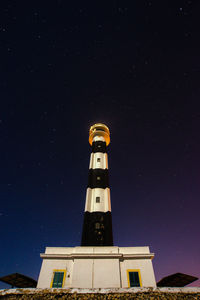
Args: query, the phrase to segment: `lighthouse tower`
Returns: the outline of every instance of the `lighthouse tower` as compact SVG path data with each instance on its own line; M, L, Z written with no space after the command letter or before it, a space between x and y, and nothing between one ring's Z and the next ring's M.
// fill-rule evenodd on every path
M85 208L83 228L81 246L113 246L112 224L111 211L110 192L108 176L108 162L107 147L110 142L110 134L109 130L107 126L101 123L98 123L90 127L89 136L89 142L92 148L92 152L90 158L88 184L86 195L86 199Z
M77 288L84 288L88 289L101 288L117 288L142 287L156 287L156 284L152 262L155 253L151 253L148 246L138 247L123 247L113 246L111 210L110 191L108 177L108 164L107 147L110 142L110 133L108 127L100 122L90 127L89 136L89 142L91 146L91 152L89 168L89 174L84 216L81 246L73 247L46 247L45 252L40 254L43 261L41 268L37 286L39 288L75 288L77 293ZM67 240L65 235L62 240ZM71 232L71 227L67 229ZM130 235L130 242L132 238Z

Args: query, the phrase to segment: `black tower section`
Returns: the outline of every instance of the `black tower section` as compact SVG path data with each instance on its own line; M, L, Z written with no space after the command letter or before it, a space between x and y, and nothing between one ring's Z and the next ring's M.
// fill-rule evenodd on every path
M111 211L88 211L86 210L84 214L84 218L82 236L81 246L113 246L112 222ZM89 169L88 188L91 189L104 189L109 188L108 169L94 168ZM93 141L92 146L92 153L106 153L107 149L106 142L102 141ZM108 199L103 199L106 201L111 201Z
M113 246L112 225L112 221L111 212L95 212L91 213L89 212L85 212L84 217L83 229L81 246Z

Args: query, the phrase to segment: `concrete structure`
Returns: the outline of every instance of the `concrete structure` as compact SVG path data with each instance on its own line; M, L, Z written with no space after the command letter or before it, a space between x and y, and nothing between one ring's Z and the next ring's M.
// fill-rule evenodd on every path
M140 287L156 287L156 283L151 259L152 260L154 254L150 252L148 247L117 247L113 246L112 226L110 192L108 177L108 160L106 151L110 141L110 133L108 127L99 123L92 126L89 133L89 142L92 147L92 152L90 157L88 186L87 188L83 227L81 247L77 247L71 248L67 247L47 248L44 254L40 254L43 260L37 288L117 288Z
M155 256L149 251L149 247L111 247L76 247L72 248L64 247L47 247L45 253L41 255L43 261L37 287L40 288L51 288L55 272L60 271L64 273L62 285L63 288L126 288L130 287L129 272L136 271L139 273L140 281L140 286L145 287L156 287L156 283L151 259Z

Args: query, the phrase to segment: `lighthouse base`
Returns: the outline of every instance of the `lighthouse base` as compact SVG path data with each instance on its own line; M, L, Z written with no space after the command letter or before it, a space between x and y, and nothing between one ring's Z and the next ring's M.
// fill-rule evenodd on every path
M154 273L152 262L154 254L149 252L149 247L117 247L113 246L111 247L47 247L45 253L41 254L43 260L38 282L37 288L117 288L140 287L156 287L156 283Z

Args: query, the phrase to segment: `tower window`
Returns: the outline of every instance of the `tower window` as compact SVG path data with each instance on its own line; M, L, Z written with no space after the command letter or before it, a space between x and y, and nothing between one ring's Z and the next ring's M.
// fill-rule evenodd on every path
M128 286L131 287L141 287L141 281L140 270L127 270L128 280Z
M95 223L95 229L100 229L100 223Z
M64 283L65 278L66 270L54 270L53 277L53 279L51 283L51 287L54 288L62 288Z
M96 203L100 203L100 197L96 197Z
M99 158L97 158L97 162L100 162L102 160Z

